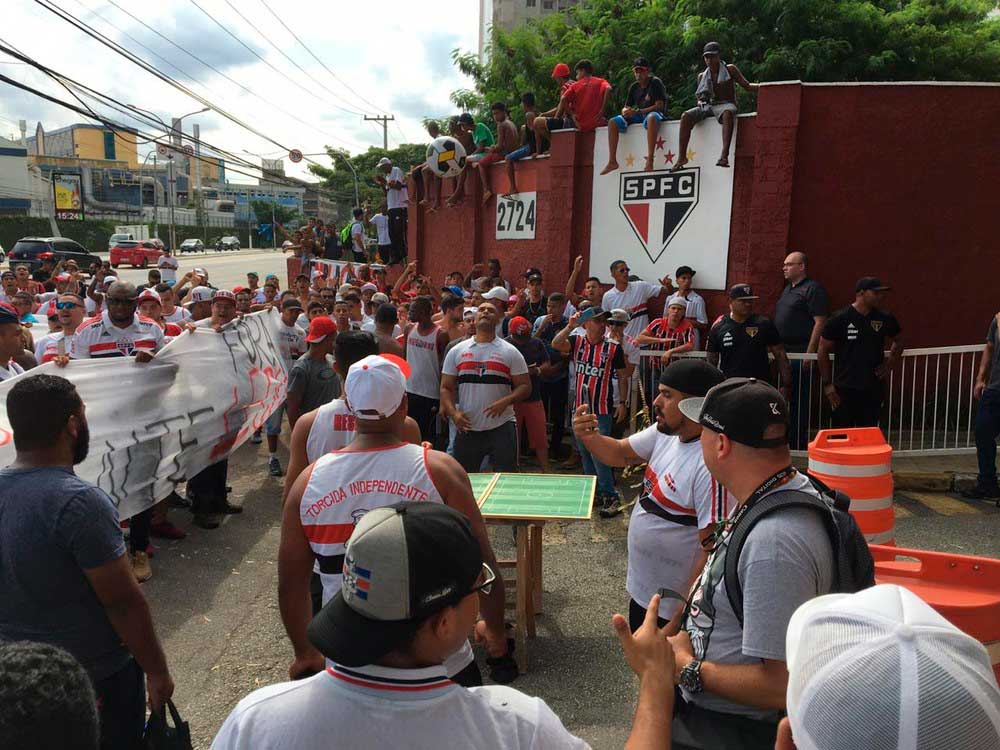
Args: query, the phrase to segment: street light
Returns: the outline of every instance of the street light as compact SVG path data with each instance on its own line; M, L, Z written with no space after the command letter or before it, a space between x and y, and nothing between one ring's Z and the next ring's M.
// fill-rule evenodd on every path
M145 157L139 165L139 213L140 223L144 223L144 201L143 197L144 187L142 171L150 156L153 157L154 172L153 183L153 206L154 210L153 215L153 235L158 238L158 205L156 188L159 184L155 176L156 166L156 157L157 153L155 149L147 153Z

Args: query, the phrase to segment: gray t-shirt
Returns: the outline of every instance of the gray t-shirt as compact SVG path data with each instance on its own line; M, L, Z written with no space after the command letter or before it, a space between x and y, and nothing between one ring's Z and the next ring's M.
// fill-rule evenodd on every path
M108 494L65 468L48 467L32 469L0 469L0 640L26 640L44 642L64 648L82 664L95 682L119 671L128 665L129 655L83 572L116 560L125 553L117 510Z
M796 508L777 512L760 519L748 536L740 555L738 570L743 590L744 623L741 627L728 599L722 565L713 566L714 561L722 561L722 550L728 543L728 537L724 538L707 563L693 598L698 603L706 591L711 592L709 601L693 609L683 624L691 637L695 658L721 664L757 664L762 659L786 661L785 640L788 623L793 613L802 603L819 595L829 593L833 583L833 550L822 519L814 510ZM763 720L778 721L778 713L731 702L707 691L695 695L684 692L684 700L706 709ZM777 489L815 491L804 475L798 474Z
M310 411L339 397L341 393L340 378L333 369L333 360L329 356L321 360L313 359L308 352L296 360L289 373L288 393L300 394L302 399L302 414Z
M996 316L994 317L989 326L986 342L992 346L992 356L990 366L990 371L986 389L1000 393L1000 341L998 341L998 328Z

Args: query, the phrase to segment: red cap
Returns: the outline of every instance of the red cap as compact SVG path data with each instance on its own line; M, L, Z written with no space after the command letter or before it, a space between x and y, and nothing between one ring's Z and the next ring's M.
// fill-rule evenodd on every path
M383 358L395 364L402 372L405 379L409 379L411 372L411 367L407 361L400 356L389 353L384 353L379 355Z
M571 77L571 72L569 66L565 63L559 63L554 66L552 73L552 78L567 77Z
M224 300L231 302L235 305L236 301L235 294L227 289L217 289L212 297L212 302Z
M232 291L234 295L246 290L246 287L245 287L238 285L233 287Z
M310 343L317 343L323 341L328 335L337 333L337 325L329 316L318 316L310 322L308 333L305 340Z
M522 316L515 316L510 320L509 329L512 334L519 335L525 335L530 333L531 329L531 325L529 321Z

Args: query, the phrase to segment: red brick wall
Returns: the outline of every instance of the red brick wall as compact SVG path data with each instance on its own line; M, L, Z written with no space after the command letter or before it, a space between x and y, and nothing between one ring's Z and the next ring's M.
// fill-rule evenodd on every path
M996 116L1000 109L1000 86L914 85L822 85L780 84L761 88L756 117L741 118L735 151L735 176L727 283L750 282L762 293L759 310L770 315L782 286L781 261L789 247L809 253L811 274L827 286L836 307L850 302L857 277L876 274L896 287L887 303L901 321L907 346L978 343L998 305L992 292L1000 262L995 216L1000 206L1000 174L997 169ZM583 277L589 274L593 134L556 134L550 158L522 160L516 167L520 189L539 192L535 241L495 241L495 202L481 211L478 173L469 174L465 204L431 214L410 208L410 248L422 271L440 280L445 273L497 256L508 279L518 283L525 267L541 267L549 290L561 290L576 255L584 255ZM494 193L507 191L505 164L489 168ZM724 293L706 293L710 319L726 310ZM446 182L445 196L454 188Z

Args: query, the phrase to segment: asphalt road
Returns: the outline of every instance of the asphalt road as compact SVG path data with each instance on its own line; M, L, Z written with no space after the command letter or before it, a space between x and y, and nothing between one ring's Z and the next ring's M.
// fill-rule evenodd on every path
M213 249L205 253L185 253L178 256L179 267L178 278L196 267L204 267L208 273L210 282L220 288L231 288L237 285L245 285L247 271L255 271L259 274L262 285L266 273L276 273L281 280L284 288L287 284L286 261L288 254L272 250L244 249L239 251L217 252ZM146 283L148 271L122 266L115 271L118 277L136 284Z
M177 685L175 700L184 718L190 722L195 748L206 748L234 704L253 689L285 679L291 654L278 614L276 594L280 483L266 474L264 447L247 444L236 453L229 467L233 501L244 505L244 514L228 517L220 529L207 532L191 526L187 511L171 510L171 518L191 533L185 541L156 543L153 579L144 585ZM531 644L531 671L514 682L516 688L545 699L569 729L597 748L621 748L631 724L637 684L621 658L617 641L610 628L611 615L627 606L625 590L627 516L615 519L548 524L544 532L544 613L538 620L538 636ZM904 546L1000 557L1000 513L991 505L962 500L952 495L909 494L898 499L897 543ZM498 557L512 557L509 532L503 527L492 527ZM246 259L250 266L264 272L263 258ZM238 260L218 259L218 264L240 266Z

